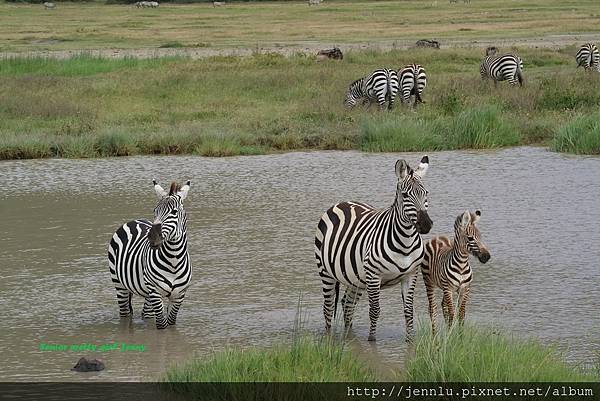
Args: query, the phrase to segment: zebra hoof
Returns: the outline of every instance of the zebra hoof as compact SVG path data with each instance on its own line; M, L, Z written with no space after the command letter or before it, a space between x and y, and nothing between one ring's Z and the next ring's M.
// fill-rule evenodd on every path
M371 334L368 337L368 341L373 342L377 341L376 340L376 339L375 335Z

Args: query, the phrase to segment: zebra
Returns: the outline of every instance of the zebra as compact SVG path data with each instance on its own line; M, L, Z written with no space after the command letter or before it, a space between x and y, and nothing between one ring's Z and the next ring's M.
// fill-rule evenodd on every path
M598 69L596 70L600 71L600 52L594 43L587 43L581 46L576 55L577 67L583 66L585 70Z
M480 73L483 80L489 78L493 79L495 87L498 81L508 80L509 84L514 85L518 83L521 87L523 83L522 71L523 69L523 61L519 56L512 54L496 55L497 49L496 47L489 47L486 51L486 56L480 65Z
M425 244L425 254L421 266L421 270L427 293L432 330L435 335L436 329L437 312L434 291L436 287L441 288L443 292L442 308L444 317L449 325L453 323L454 315L453 293L458 293L459 315L459 322L464 322L466 304L469 297L470 286L472 281L472 271L469 264L469 253L477 256L481 263L486 263L490 258L490 254L486 246L481 242L479 230L476 225L480 218L482 212L477 209L473 215L467 210L456 218L454 226L454 238L451 240L445 236L435 236Z
M397 74L399 78L401 101L403 103L408 103L412 95L415 95L414 105L416 108L417 103L423 103L421 96L422 93L427 84L427 79L425 70L420 64L410 64L398 70Z
M354 107L359 99L364 98L363 104L369 104L375 101L379 103L381 110L385 107L386 100L388 103L388 109L392 109L395 98L398 91L399 83L396 71L385 68L373 71L369 76L356 80L348 88L345 99L345 104L348 109Z
M420 234L428 234L433 224L428 214L427 191L422 181L429 166L429 156L424 156L416 170L411 169L406 160L397 160L395 167L397 180L396 196L391 207L379 210L364 203L344 202L334 205L323 214L318 224L315 236L315 253L324 299L323 309L326 331L330 331L332 318L336 313L340 284L345 286L345 293L341 300L346 328L351 326L355 306L366 288L369 304L370 327L368 341L375 341L376 327L380 311L379 300L380 290L400 283L406 323L407 340L411 341L413 332L413 298L417 275L417 269L423 257L424 247Z
M111 277L117 292L117 298L121 317L126 317L133 313L131 301L133 293L145 298L142 314L143 318L155 317L156 329L163 329L176 323L176 318L192 276L192 267L187 247L187 236L186 231L187 219L183 204L191 185L189 179L183 187L173 182L168 193L153 179L155 191L160 200L154 210L154 222L140 219L128 222L119 228L112 237L108 250L108 258ZM163 296L171 300L167 318L163 306Z

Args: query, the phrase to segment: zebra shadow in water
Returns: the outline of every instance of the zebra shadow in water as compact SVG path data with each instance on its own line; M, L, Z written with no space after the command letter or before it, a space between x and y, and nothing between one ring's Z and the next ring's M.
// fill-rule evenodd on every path
M176 318L192 276L192 266L187 247L187 219L183 204L190 188L190 180L183 187L173 182L168 193L154 180L154 189L160 200L154 210L154 222L141 219L128 222L117 230L110 241L108 251L109 268L112 281L116 288L120 317L131 317L133 310L131 301L134 294L145 298L142 314L143 318L155 317L156 329L163 329L176 323ZM169 308L165 308L163 298L170 300Z

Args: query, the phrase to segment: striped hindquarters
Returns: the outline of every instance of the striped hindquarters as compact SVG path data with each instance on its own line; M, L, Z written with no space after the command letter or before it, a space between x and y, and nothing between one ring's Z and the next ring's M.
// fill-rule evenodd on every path
M579 49L576 55L577 67L582 66L586 69L596 68L600 70L600 52L594 43L586 43Z
M390 69L377 69L368 76L355 81L351 84L346 93L345 105L349 108L354 107L359 99L364 98L366 103L376 102L383 108L388 101L388 108L391 109L399 86L398 77L395 71Z
M482 79L490 78L496 81L494 82L507 80L511 85L522 84L522 77L521 73L523 68L523 63L521 58L512 54L506 54L498 56L494 55L488 56L483 60L480 66L480 71Z
M418 102L422 102L421 95L427 83L427 79L425 70L421 65L415 64L411 64L404 67L398 71L398 75L400 83L401 101L405 103L409 102L411 96L415 96L415 104Z
M143 270L147 259L150 246L147 238L147 234L151 227L151 222L144 220L135 220L125 224L118 229L113 236L109 244L108 253L109 267L112 281L115 286L121 288L126 289L140 296L148 296L148 289L144 280L144 274Z

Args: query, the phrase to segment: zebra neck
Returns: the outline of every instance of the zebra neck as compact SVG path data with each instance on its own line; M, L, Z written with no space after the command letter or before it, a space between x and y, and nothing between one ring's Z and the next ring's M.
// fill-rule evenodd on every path
M404 212L404 204L399 196L397 195L394 203L388 210L393 220L393 227L394 231L403 233L405 237L412 237L417 233L416 229L410 220L406 216Z
M467 262L469 257L466 242L461 239L460 237L455 235L454 242L452 250L452 260L457 261L462 264Z
M187 251L187 238L185 232L181 237L175 240L165 241L157 251L158 255L161 260L165 262L173 268L178 267L181 262L185 259Z

